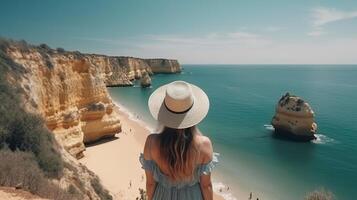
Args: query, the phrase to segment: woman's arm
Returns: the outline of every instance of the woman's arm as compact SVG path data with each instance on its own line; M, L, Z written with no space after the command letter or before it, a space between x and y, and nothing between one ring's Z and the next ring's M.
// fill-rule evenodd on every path
M200 184L202 195L204 199L205 200L213 200L213 192L211 178L211 173L207 174L204 174L200 176ZM204 136L202 137L201 152L203 163L210 163L213 157L213 149L212 144L209 138Z
M156 186L156 182L153 177L152 171L148 170L145 170L146 178L146 191L148 198L148 200L152 200L155 190ZM151 154L151 146L152 140L154 136L153 135L149 135L146 140L144 150L144 157L146 160L150 160L152 159Z
M207 174L209 175L201 175L200 180L200 184L202 195L204 200L213 200L213 192L211 178L211 174Z
M155 191L156 185L156 181L154 179L151 171L145 171L146 175L146 189L148 200L152 200L153 198L153 196Z

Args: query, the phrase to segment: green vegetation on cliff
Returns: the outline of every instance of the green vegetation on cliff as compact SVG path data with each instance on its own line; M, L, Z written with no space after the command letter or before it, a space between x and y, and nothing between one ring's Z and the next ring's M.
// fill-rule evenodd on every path
M62 188L58 182L64 175L65 169L78 174L77 170L68 163L64 161L60 152L60 148L53 135L45 125L43 118L37 114L28 112L24 106L23 92L17 81L19 76L26 73L26 69L9 58L7 54L6 49L15 44L17 48L21 48L25 54L30 48L42 48L44 54L47 54L49 47L43 45L36 47L28 44L24 41L13 41L0 38L0 186L21 188L39 196L44 198L60 200L69 199L87 199L82 196L87 194L83 185L84 183L76 177L78 179L67 187ZM95 175L95 191L100 199L112 199L108 191L103 188ZM47 67L51 66L46 63Z
M34 114L26 112L21 105L20 96L20 92L15 85L10 86L6 79L6 75L11 69L13 73L24 69L20 66L11 61L13 60L7 58L1 47L0 49L0 97L1 101L0 108L0 149L8 148L13 151L17 150L27 152L34 154L36 161L41 169L42 169L48 177L58 177L63 169L63 164L60 155L56 149L56 144L53 136L44 125L42 118Z

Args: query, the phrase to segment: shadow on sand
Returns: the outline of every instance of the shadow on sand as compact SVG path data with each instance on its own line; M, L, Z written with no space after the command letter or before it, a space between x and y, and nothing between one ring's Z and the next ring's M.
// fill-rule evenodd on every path
M87 147L91 147L103 144L103 143L110 142L121 138L117 136L111 136L109 137L104 137L98 140L98 141L87 143L84 145Z

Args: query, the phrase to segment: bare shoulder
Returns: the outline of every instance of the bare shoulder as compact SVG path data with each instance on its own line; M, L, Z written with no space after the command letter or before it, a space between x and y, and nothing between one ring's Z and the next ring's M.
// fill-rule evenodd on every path
M155 133L152 133L148 135L146 141L152 140L156 140L159 134Z
M147 136L145 144L144 149L144 158L147 159L152 159L151 156L151 155L153 151L153 149L152 148L156 146L155 144L157 141L158 134L154 133Z
M197 141L199 146L199 150L200 152L202 163L207 163L211 161L212 160L213 150L212 143L210 139L206 136L202 135L198 135L197 137Z
M199 138L202 148L207 149L213 150L212 149L212 144L210 138L206 136L202 135L200 135Z

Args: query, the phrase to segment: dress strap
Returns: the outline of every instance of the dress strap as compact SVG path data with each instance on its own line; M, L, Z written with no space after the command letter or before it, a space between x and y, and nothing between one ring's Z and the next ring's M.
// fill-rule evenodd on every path
M209 162L205 164L201 164L199 168L199 176L203 175L207 175L211 173L213 169L214 168L215 168L219 161L218 162L218 158L220 155L219 153L213 152L212 160Z

